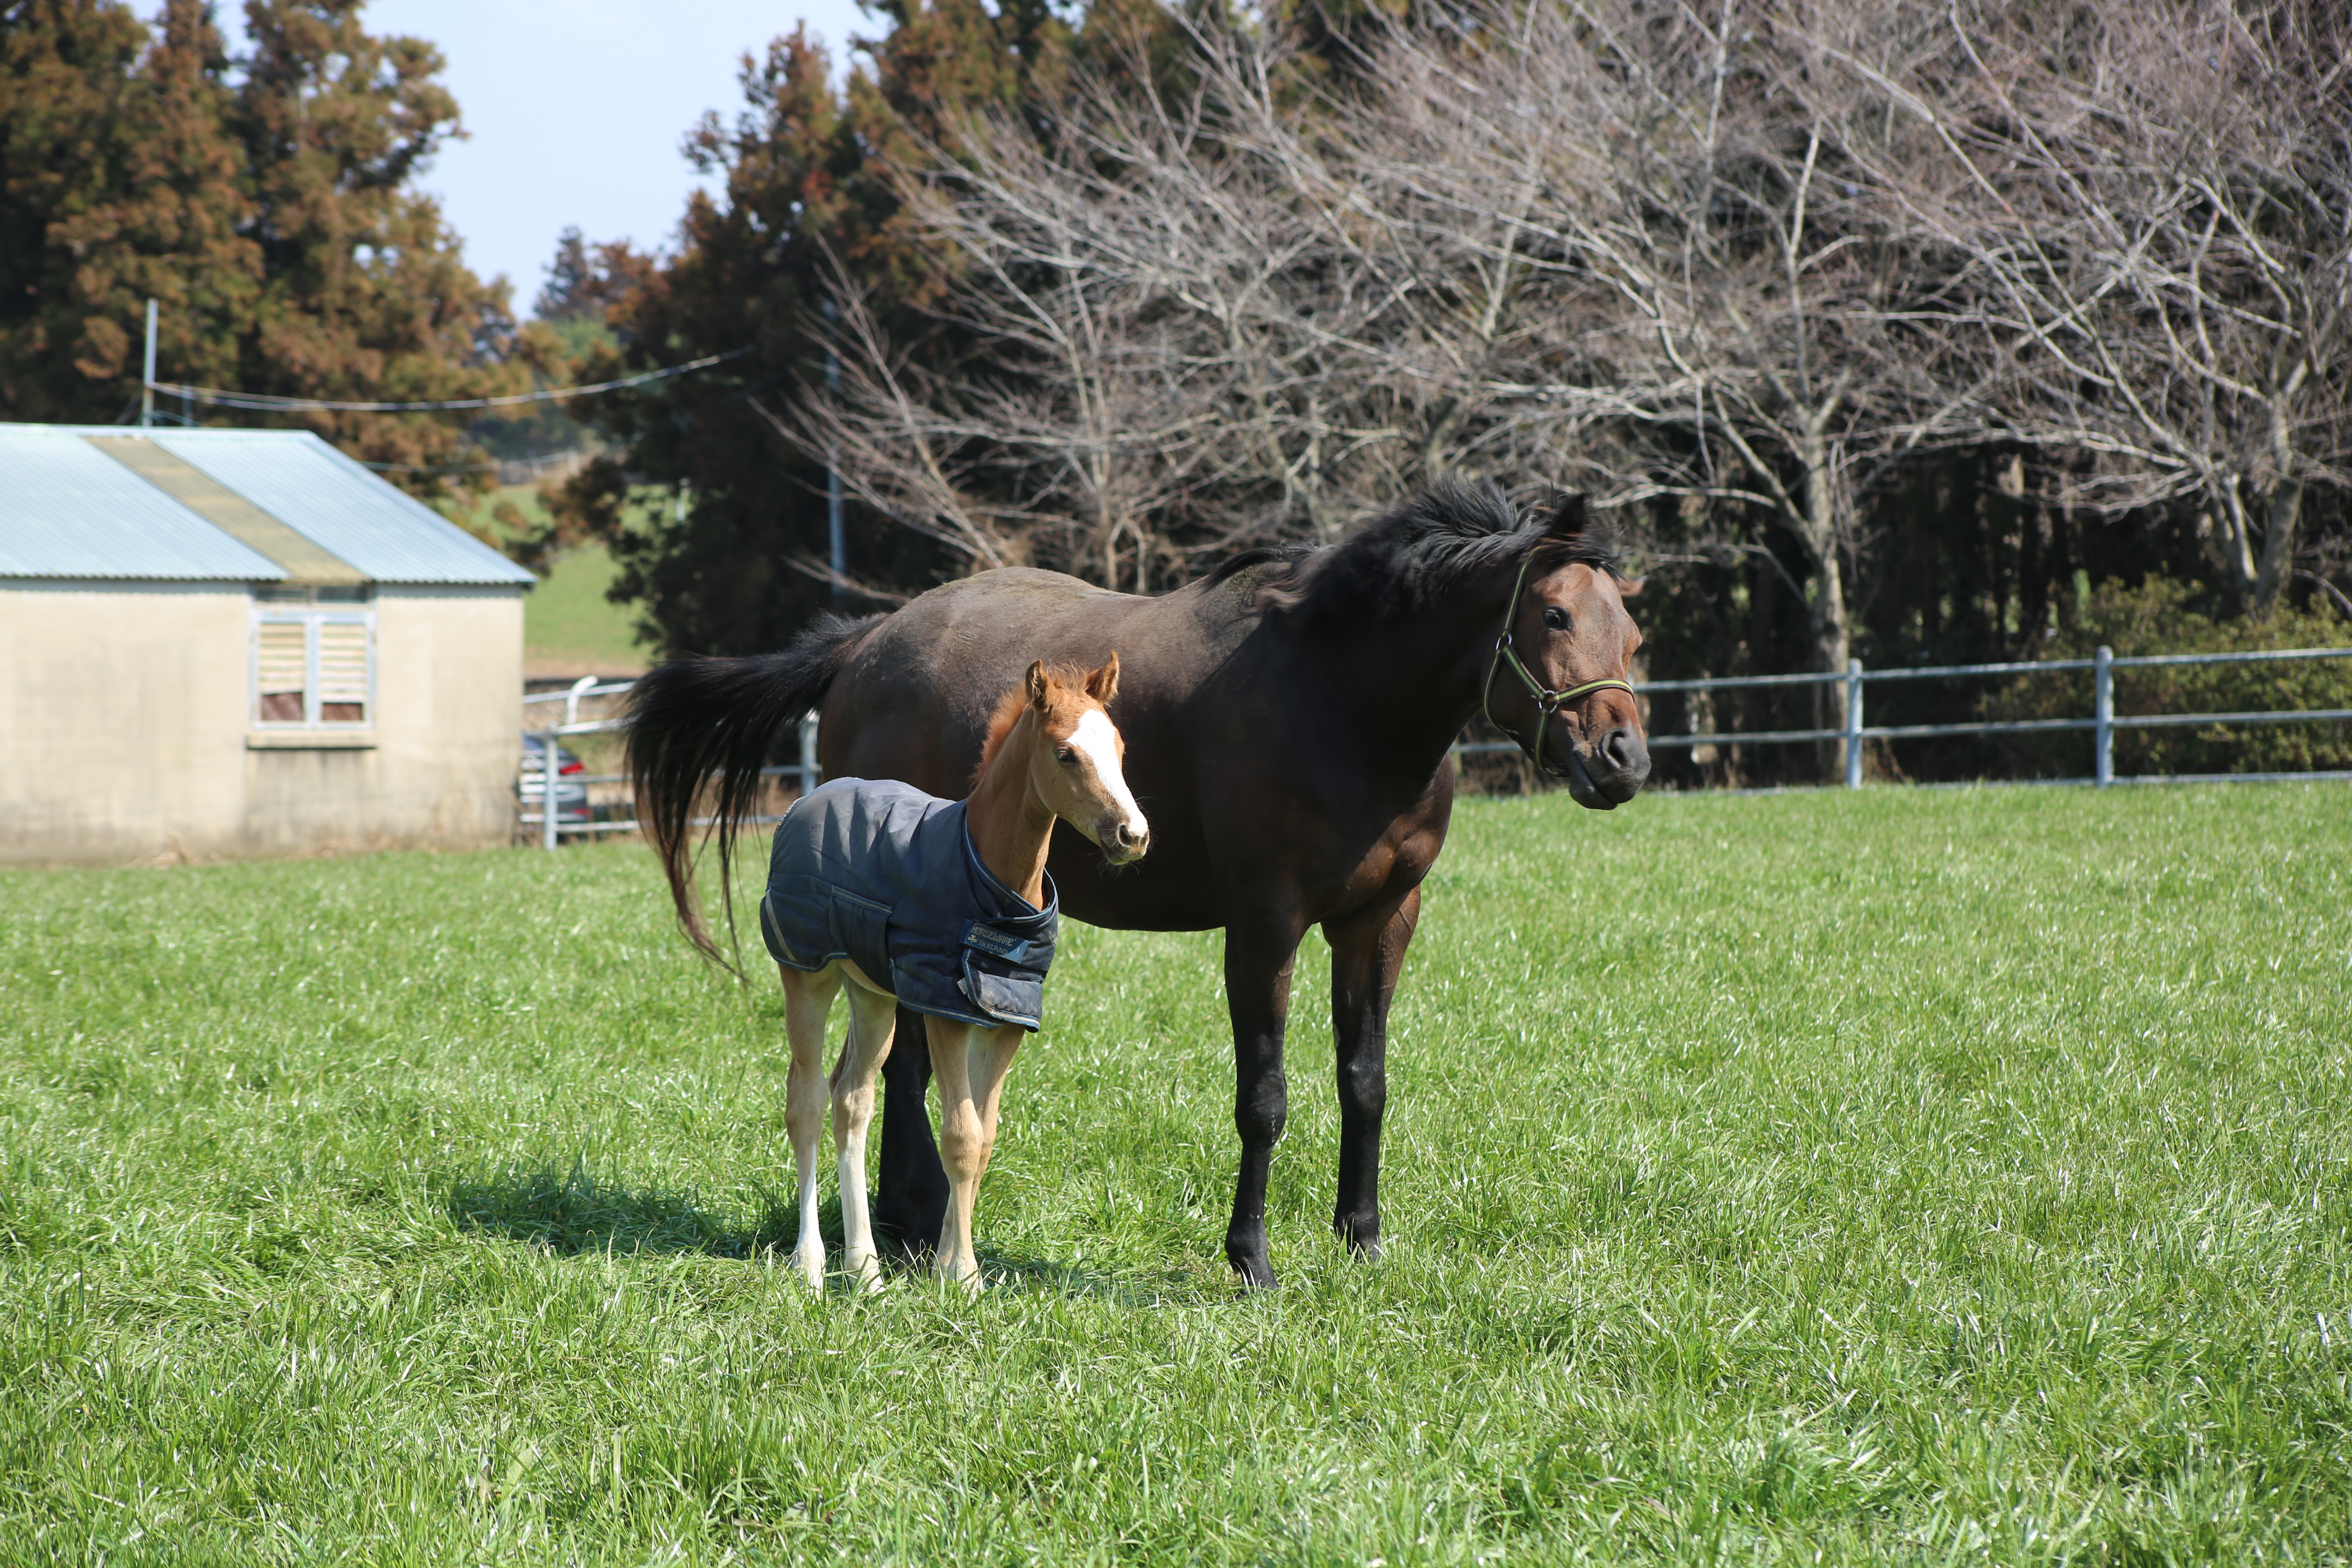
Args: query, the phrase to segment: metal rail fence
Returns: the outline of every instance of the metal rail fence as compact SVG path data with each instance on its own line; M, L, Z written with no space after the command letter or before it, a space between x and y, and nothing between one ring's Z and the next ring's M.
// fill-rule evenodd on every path
M2116 657L2103 645L2091 658L1870 669L1853 659L1843 674L1813 673L1655 681L1637 684L1636 694L1844 684L1845 722L1837 728L1649 735L1652 750L1712 745L1843 742L1846 788L1863 787L1863 742L1948 736L2089 731L2093 737L2093 773L2048 783L2097 785L2297 779L2352 779L2352 772L2117 776L2113 766L2113 738L2117 730L2179 726L2352 721L2352 709L2277 710L2231 712L2118 714L2115 711L2115 671L2125 668L2352 658L2352 647L2252 652ZM2093 671L2093 711L2088 717L1874 726L1864 723L1866 683L2067 673L2086 669ZM563 721L536 728L545 760L559 757L561 737L618 731L617 720L580 720L582 700L625 694L633 682L599 684L589 677L565 691L526 696L525 704L563 704ZM561 800L552 813L544 808L545 778L526 766L519 784L522 825L538 827L541 847L554 849L561 837L636 830L635 819L563 823ZM763 767L761 777L793 776L803 794L823 780L816 758L817 717L810 713L799 721L799 763ZM1462 742L1452 749L1456 756L1517 752L1513 742ZM575 781L585 785L626 783L624 774L579 775ZM751 821L769 824L780 818L760 816Z
M585 699L617 697L630 691L635 682L598 683L590 676L563 691L527 695L521 700L526 705L562 703L562 721L528 729L541 740L542 768L532 770L527 755L517 784L520 825L537 829L541 848L556 849L561 837L638 830L635 817L604 821L564 822L560 784L554 810L547 809L549 770L555 768L562 737L619 731L622 724L615 719L581 720L578 710ZM801 793L813 789L823 778L816 758L817 718L813 712L799 721L799 763L762 767L761 778L794 776ZM556 772L551 776L585 785L625 784L628 776L620 773L568 775ZM782 818L765 815L750 819L755 823L772 823Z
M1647 736L1652 750L1716 745L1843 742L1846 788L1862 787L1864 741L1950 736L2081 731L2093 731L2093 772L2089 776L2047 782L2094 784L2352 778L2352 773L2249 773L2189 775L2116 775L2113 763L2113 734L2122 729L2200 725L2352 721L2352 709L2292 710L2203 713L2118 715L2114 709L2114 672L2123 668L2352 658L2352 647L2252 652L2116 657L2104 645L2089 658L1870 669L1852 659L1844 674L1815 673L1656 681L1637 685L1639 694L1844 684L1845 722L1838 728ZM1949 723L1868 726L1864 721L1864 687L1870 682L2054 674L2085 669L2094 671L2093 712L2087 717ZM1516 743L1503 742L1457 745L1456 753L1515 752Z

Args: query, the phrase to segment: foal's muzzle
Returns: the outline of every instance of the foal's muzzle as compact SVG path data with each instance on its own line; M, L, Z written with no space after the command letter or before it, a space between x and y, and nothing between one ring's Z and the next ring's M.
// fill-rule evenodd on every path
M1148 826L1140 821L1131 822L1107 820L1098 827L1097 843L1112 864L1126 864L1141 858L1149 850L1150 836Z

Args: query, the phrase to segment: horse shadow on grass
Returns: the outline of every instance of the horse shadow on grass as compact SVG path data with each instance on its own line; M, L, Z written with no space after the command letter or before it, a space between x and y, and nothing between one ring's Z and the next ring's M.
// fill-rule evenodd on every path
M1235 1289L1205 1289L1198 1277L1175 1268L1118 1272L1045 1258L1030 1254L996 1251L977 1247L976 1258L991 1290L1051 1296L1092 1296L1128 1308L1160 1308L1207 1301L1235 1294ZM928 1257L920 1264L904 1263L902 1268L929 1269Z
M516 1166L448 1181L445 1210L458 1229L538 1247L562 1258L583 1255L690 1254L782 1265L798 1241L798 1208L792 1194L757 1190L757 1215L751 1223L713 1211L693 1189L645 1188L601 1179L576 1160L571 1166ZM979 1258L992 1289L1057 1295L1098 1297L1129 1306L1160 1306L1201 1295L1201 1280L1178 1269L1125 1273L982 1248ZM892 1279L914 1285L929 1279L929 1256L912 1257L884 1241L884 1267ZM835 1260L845 1247L838 1196L827 1197L820 1210L820 1232Z
M698 1254L744 1260L788 1253L797 1239L797 1213L789 1197L761 1190L757 1193L758 1216L750 1225L708 1207L693 1189L644 1188L598 1178L580 1161L568 1167L520 1165L450 1180L444 1209L459 1229L538 1247L561 1257L586 1254ZM822 1226L831 1247L841 1232L836 1201L825 1208Z

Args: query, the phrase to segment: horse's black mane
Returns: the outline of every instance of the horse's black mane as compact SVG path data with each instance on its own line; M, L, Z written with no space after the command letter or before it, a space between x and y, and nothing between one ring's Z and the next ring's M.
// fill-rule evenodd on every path
M1514 562L1540 544L1554 551L1562 563L1583 563L1625 582L1624 568L1609 541L1587 532L1553 533L1548 518L1527 521L1498 487L1440 480L1418 496L1364 523L1327 547L1297 543L1246 550L1221 563L1206 579L1212 586L1255 564L1275 563L1265 584L1274 605L1310 617L1382 618L1418 612L1443 595L1465 576L1496 563Z
M1287 564L1315 554L1323 547L1304 542L1289 542L1275 545L1248 548L1226 559L1211 571L1203 580L1204 586L1214 586L1249 567L1272 562Z

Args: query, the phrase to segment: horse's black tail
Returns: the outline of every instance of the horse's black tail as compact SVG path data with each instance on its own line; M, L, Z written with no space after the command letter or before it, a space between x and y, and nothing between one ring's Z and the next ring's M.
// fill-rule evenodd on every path
M664 662L635 683L625 720L626 766L635 782L638 823L663 863L681 925L691 941L708 955L725 964L693 897L693 826L696 804L715 775L714 814L723 903L732 927L731 860L736 835L757 808L763 766L778 730L818 706L848 655L882 616L856 620L823 613L782 652L740 658L689 657Z

